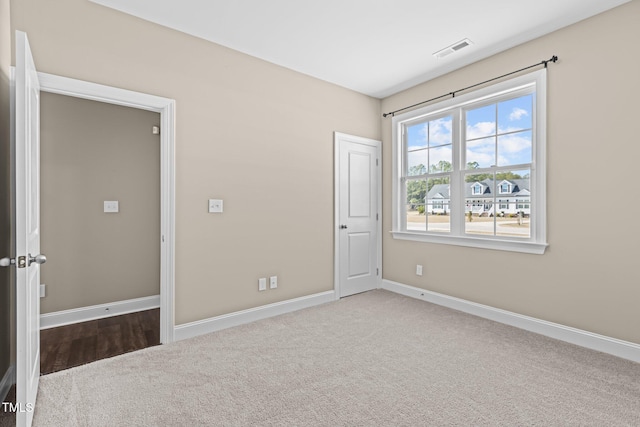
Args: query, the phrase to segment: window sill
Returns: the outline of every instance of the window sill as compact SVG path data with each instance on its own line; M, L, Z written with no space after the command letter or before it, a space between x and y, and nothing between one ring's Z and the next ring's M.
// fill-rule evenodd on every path
M391 231L394 239L415 241L429 243L434 243L486 249L535 254L540 255L544 253L548 245L547 243L525 242L521 241L493 239L453 236L446 236L412 232L400 231Z

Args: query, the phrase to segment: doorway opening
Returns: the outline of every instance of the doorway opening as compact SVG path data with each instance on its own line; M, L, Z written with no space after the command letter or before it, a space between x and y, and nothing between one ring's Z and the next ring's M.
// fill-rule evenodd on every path
M158 310L160 299L160 134L156 131L160 125L160 113L62 95L43 92L40 98L40 195L41 251L47 254L49 263L41 272L41 373L47 373L159 344L159 315Z
M175 251L174 247L175 233L175 174L174 149L175 143L174 124L175 101L170 99L53 75L44 73L38 73L41 91L61 95L152 112L159 113L159 176L159 229L156 238L159 244L159 269L160 343L166 344L174 341L174 289ZM114 210L114 206L105 204L99 209ZM101 259L99 251L96 255L95 263L100 263ZM106 202L119 201L113 196L113 200L102 200ZM146 129L150 134L152 129ZM112 211L112 215L119 215ZM116 264L112 268L119 268Z

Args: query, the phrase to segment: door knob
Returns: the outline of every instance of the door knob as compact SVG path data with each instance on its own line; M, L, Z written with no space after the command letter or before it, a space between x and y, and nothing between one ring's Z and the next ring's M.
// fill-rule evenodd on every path
M33 263L42 264L46 263L47 259L45 255L41 254L37 255L34 257L31 256L31 254L29 254L29 265L31 265Z
M347 225L343 225L345 224L341 225L340 224L340 229L347 229Z

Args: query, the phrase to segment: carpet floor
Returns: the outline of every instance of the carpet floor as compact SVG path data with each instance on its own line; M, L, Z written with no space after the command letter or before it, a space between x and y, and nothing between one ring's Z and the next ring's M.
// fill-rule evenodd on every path
M379 289L323 305L202 336L107 359L41 377L34 426L437 426L640 426L640 364L576 346Z

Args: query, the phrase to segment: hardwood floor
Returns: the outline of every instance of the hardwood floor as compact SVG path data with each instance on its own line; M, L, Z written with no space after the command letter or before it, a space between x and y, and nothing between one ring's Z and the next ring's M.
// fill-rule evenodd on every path
M159 337L160 309L155 309L48 329L41 330L41 374L43 375L81 365L98 360L160 344Z

